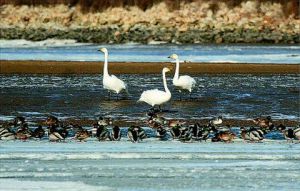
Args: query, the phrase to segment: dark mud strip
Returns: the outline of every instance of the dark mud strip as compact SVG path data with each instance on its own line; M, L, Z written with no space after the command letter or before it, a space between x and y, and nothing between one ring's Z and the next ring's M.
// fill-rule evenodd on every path
M0 74L98 74L102 73L103 62L85 62L63 61L8 61L0 60ZM300 74L300 64L251 64L241 63L237 64L231 63L188 63L186 64L181 64L180 68L181 72L191 74ZM129 62L111 62L109 65L110 72L117 74L156 74L161 73L162 68L166 66L174 69L174 65L167 63L161 63L145 62L141 63Z

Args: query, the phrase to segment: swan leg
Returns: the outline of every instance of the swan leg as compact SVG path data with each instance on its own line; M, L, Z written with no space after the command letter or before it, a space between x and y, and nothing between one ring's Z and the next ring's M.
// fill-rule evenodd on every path
M108 96L109 98L107 99L111 100L111 93L112 92L108 91Z

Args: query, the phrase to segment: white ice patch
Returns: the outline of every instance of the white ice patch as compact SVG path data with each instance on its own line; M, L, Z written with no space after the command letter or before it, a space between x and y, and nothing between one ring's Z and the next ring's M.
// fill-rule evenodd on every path
M64 191L68 190L77 191L109 191L116 190L111 188L103 186L93 186L85 184L81 182L56 182L58 181L53 182L49 181L31 181L12 179L0 179L0 190L11 191L27 190L34 191L42 191L40 190L47 191L54 191L52 190L59 191Z
M26 48L33 47L55 47L74 46L79 46L88 45L91 43L79 43L75 40L71 39L48 39L41 41L30 41L22 39L14 40L6 40L0 39L0 48L21 48L28 47Z

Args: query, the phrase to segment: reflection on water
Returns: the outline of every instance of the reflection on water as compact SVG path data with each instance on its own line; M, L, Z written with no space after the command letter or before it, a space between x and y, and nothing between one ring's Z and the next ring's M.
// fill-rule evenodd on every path
M16 115L24 115L33 119L40 118L44 118L46 115L53 114L59 117L89 118L93 119L100 115L111 115L115 117L130 120L144 118L146 110L150 107L143 103L136 103L142 91L155 88L163 90L162 81L160 75L121 75L120 77L128 84L129 90L129 95L121 95L118 101L113 96L110 101L108 97L108 92L102 89L102 77L99 75L84 75L56 76L24 75L20 76L16 75L10 76L2 75L0 83L0 116L2 120L8 119ZM183 94L184 101L179 101L179 93L173 88L170 76L168 76L168 83L172 93L172 100L163 107L169 110L168 117L193 118L205 118L217 115L222 115L228 118L251 118L262 115L271 115L275 118L294 119L300 120L299 108L300 107L299 98L299 93L290 91L291 88L300 88L299 75L267 75L263 76L251 75L202 75L200 76L194 76L197 82L197 86L192 95L192 99L188 100L189 94Z

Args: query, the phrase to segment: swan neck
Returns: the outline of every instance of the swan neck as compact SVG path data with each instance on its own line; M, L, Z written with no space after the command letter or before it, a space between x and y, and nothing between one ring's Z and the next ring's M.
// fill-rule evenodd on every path
M103 74L104 76L108 76L109 75L108 72L108 53L104 53L104 63Z
M170 92L167 86L166 77L165 72L162 72L163 78L163 82L164 88L167 93L171 93Z
M174 77L173 79L178 79L179 77L179 60L177 57L176 62L176 67Z

